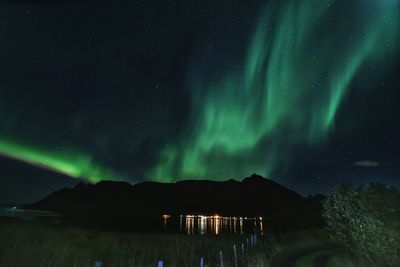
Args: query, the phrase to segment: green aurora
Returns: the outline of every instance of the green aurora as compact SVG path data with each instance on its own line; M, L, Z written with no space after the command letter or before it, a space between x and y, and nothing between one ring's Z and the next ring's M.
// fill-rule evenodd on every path
M143 171L149 180L170 181L182 179L225 179L233 177L243 177L255 172L268 177L280 178L274 174L290 166L294 159L292 153L298 145L316 146L324 142L333 128L336 116L351 84L367 64L386 66L390 60L398 57L399 0L277 0L269 1L259 20L245 56L235 71L224 70L226 74L217 78L204 79L204 74L194 68L187 73L192 102L190 117L182 133L170 139L161 151L157 162ZM105 166L105 159L114 151L106 151L102 157L77 147L60 150L28 138L23 142L9 134L0 136L0 154L38 166L92 182L103 180L120 180L129 176L128 172L119 172L118 167ZM5 114L10 113L7 109L0 111ZM131 129L120 134L132 133ZM118 133L123 131L116 127Z
M199 75L193 74L190 82L193 90L204 92L193 96L194 107L191 119L191 126L180 142L165 149L161 155L160 163L148 176L163 181L188 178L195 179L209 178L216 179L225 179L229 177L242 177L255 172L271 177L278 168L287 168L293 159L291 154L297 145L316 145L324 140L334 125L336 115L343 99L357 73L361 71L366 63L381 64L391 57L396 58L398 52L397 45L399 29L399 1L391 0L380 1L372 0L362 0L342 1L328 0L320 1L310 0L296 1L275 1L267 6L259 23L248 49L241 71L228 73L221 81L207 81L197 82Z
M74 152L68 152L64 151L60 152L53 150L47 150L40 147L27 146L21 142L6 141L3 141L7 138L0 138L0 155L2 154L8 157L20 160L37 166L64 174L74 178L79 178L87 180L94 183L106 179L118 180L116 174L112 171L104 168L98 164L94 163L92 158L86 155Z

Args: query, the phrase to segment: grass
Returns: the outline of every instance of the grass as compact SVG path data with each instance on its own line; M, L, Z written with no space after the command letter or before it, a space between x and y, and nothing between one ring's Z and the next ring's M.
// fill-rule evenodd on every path
M239 267L245 266L252 267L284 266L283 261L292 258L295 262L305 255L314 253L324 249L337 248L337 244L330 241L324 231L320 230L308 231L300 231L292 233L259 237L257 244L253 247L247 247L247 236L220 235L216 236L210 235L150 234L137 234L122 232L99 231L35 222L26 222L3 218L0 218L0 266L27 267L33 266L44 267L56 266L63 267L93 267L96 260L103 262L102 267L132 267L157 266L157 261L162 259L165 267L183 267L200 266L200 257L204 257L206 267L219 266L219 251L223 251L224 267L234 266ZM328 267L345 267L362 266L359 260L348 254L338 256L334 254L328 261ZM233 243L237 248L237 259L235 263L233 250ZM245 252L243 255L241 247L242 242L245 248Z
M206 266L216 266L219 261L219 251L223 252L225 266L235 266L235 261L233 255L233 244L237 244L238 266L268 266L270 261L266 254L262 253L261 243L250 249L245 248L245 255L241 251L241 243L246 244L246 237L241 237L229 235L213 236L192 236L173 234L136 234L113 232L106 232L53 225L34 222L22 222L6 220L0 220L0 266L13 266L18 267L27 266L60 266L93 267L95 261L102 261L104 267L113 266L156 266L158 260L163 259L165 266L199 266L200 257L204 257Z
M337 243L330 241L328 236L323 230L317 229L319 230L305 231L300 231L292 232L280 235L275 235L277 234L267 236L266 241L266 249L268 249L270 254L272 258L277 259L281 259L295 256L296 254L300 254L307 251L311 251L318 250L324 248L329 248L336 247Z
M378 263L371 262L366 259L358 257L357 256L347 252L344 252L340 254L332 257L331 257L327 263L326 267L366 267L364 266L373 267L382 267L382 265Z

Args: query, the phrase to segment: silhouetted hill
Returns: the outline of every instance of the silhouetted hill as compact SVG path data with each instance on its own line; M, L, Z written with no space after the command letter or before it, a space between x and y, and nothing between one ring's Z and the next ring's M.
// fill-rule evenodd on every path
M311 205L309 200L273 181L254 174L240 182L233 180L221 182L202 180L189 180L170 183L145 182L134 185L124 182L103 181L96 184L78 184L75 188L56 191L40 201L29 206L29 208L61 212L75 218L109 225L128 226L133 224L139 217L158 218L163 214L219 214L227 216L264 216L277 223L282 223L282 220L292 220L294 216L300 221L308 212L308 207L315 209L315 205Z

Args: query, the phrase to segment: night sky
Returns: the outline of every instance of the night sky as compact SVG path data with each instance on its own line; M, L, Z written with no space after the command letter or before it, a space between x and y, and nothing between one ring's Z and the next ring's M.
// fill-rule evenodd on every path
M149 180L167 182L185 179L226 180L230 178L241 179L254 173L270 178L303 194L329 193L341 182L365 183L377 181L400 186L400 80L398 76L400 68L400 0L267 0L144 1L1 1L0 9L0 202L23 202L37 200L53 190L73 185L80 181L121 180L133 183Z

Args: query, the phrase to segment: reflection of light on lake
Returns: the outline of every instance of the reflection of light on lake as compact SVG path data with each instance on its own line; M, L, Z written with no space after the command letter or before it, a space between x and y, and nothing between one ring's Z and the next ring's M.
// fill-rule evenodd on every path
M215 220L215 227L214 232L215 234L219 234L220 233L221 223L221 218L217 215L212 218Z
M203 216L200 216L198 220L199 222L199 228L200 234L205 234L207 231L207 218Z
M260 230L260 234L263 235L264 235L263 222L262 217L259 218Z
M168 220L171 216L172 215L165 214L161 216L163 217L163 222L164 228L167 224Z
M187 215L189 216L186 216L186 226L187 234L194 234L195 227L194 226L194 221L195 217L191 215Z
M262 217L257 218L241 217L226 217L218 215L209 216L203 215L179 215L179 228L181 232L185 232L188 234L213 234L217 235L223 233L243 234L247 231L248 232L252 232L256 231L263 235L264 230L263 227ZM168 221L172 217L169 215L162 215L164 228L166 226Z

